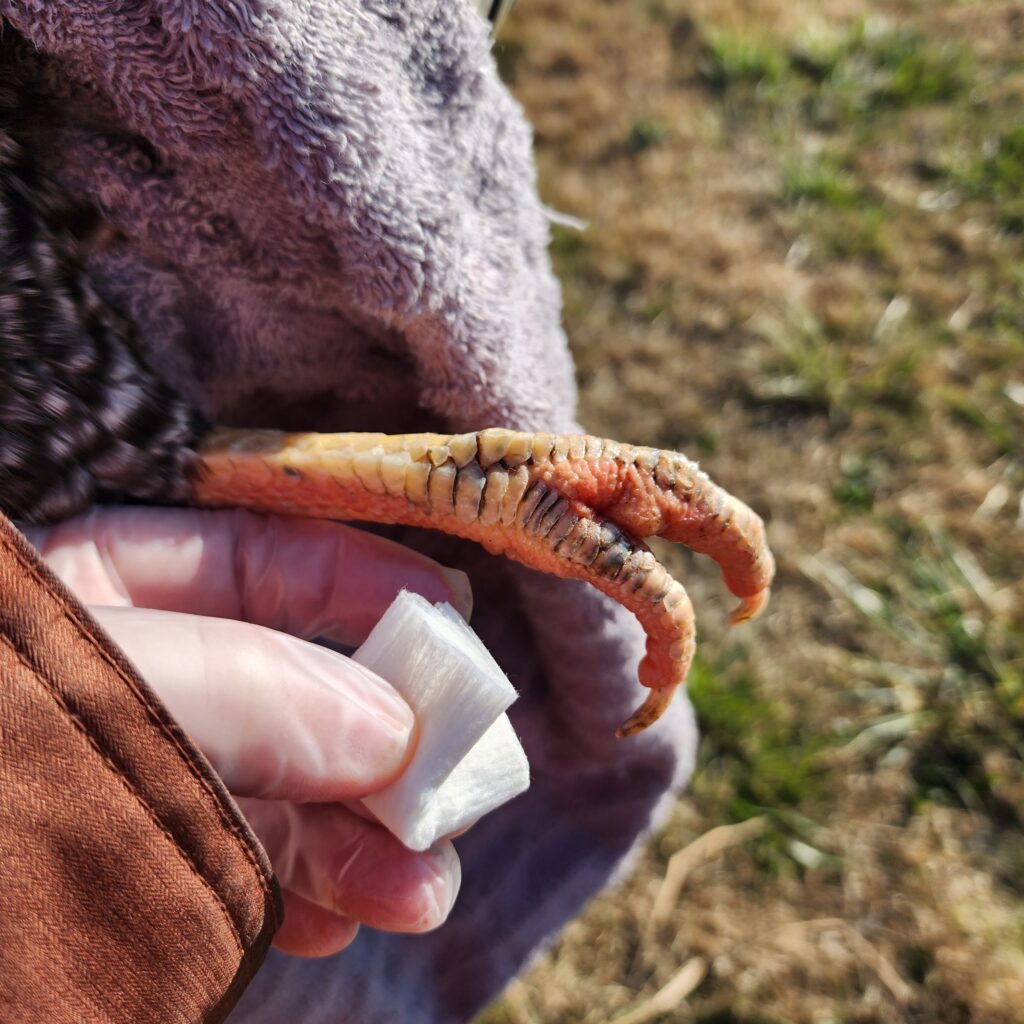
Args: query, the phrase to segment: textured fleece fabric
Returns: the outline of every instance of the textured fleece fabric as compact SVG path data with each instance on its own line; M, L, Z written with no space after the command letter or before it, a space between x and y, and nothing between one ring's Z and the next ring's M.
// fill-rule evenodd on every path
M528 124L496 75L485 23L466 0L0 0L0 12L39 49L45 89L57 100L63 121L54 128L49 170L72 191L91 197L124 236L90 265L102 294L137 321L152 365L219 423L292 429L462 430L501 425L524 429L574 430L575 394L571 361L559 322L560 296L547 258L548 225L536 192ZM621 743L612 731L642 697L635 674L643 639L633 618L588 587L539 576L437 535L401 530L400 538L470 572L477 601L473 623L523 695L512 716L531 758L533 788L458 840L465 873L462 894L450 921L432 936L406 937L363 932L351 950L324 962L271 956L230 1019L265 1024L361 1021L463 1022L522 968L532 952L622 868L635 841L690 770L695 743L691 713L682 699L652 731Z

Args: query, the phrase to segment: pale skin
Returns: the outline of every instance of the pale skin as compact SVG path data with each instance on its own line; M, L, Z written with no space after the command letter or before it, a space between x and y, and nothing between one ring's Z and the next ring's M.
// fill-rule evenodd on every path
M741 600L730 617L734 624L752 619L765 608L775 568L762 521L750 508L713 483L697 465L679 453L634 446L584 435L527 434L501 428L459 435L287 434L275 431L218 430L200 448L201 463L193 485L196 505L228 506L329 519L370 521L429 527L479 542L489 551L559 577L586 580L633 612L647 632L647 651L639 667L639 681L651 689L645 701L617 732L620 737L639 732L656 722L686 678L695 650L694 614L689 598L642 541L654 535L689 547L718 561L728 589Z
M258 516L245 511L131 507L101 509L48 528L27 528L25 532L49 564L122 649L217 771L266 849L281 887L286 918L273 941L283 951L304 956L329 956L351 943L361 922L379 930L426 932L444 922L458 892L461 873L454 845L446 839L421 854L408 850L357 803L401 774L415 740L414 713L387 681L311 638L358 646L403 587L434 602L446 601L468 616L472 598L466 577L396 543L338 524L291 517Z

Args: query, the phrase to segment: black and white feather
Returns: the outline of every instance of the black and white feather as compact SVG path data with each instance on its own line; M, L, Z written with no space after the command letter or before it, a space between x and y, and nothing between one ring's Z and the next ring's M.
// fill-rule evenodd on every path
M204 426L197 412L161 382L145 365L134 342L132 327L97 295L83 270L82 251L105 235L96 212L66 196L35 170L31 154L30 111L36 99L23 81L18 81L7 35L0 67L0 510L26 521L45 522L73 515L99 500L127 498L155 502L178 502L188 495L188 475L195 460L194 445Z

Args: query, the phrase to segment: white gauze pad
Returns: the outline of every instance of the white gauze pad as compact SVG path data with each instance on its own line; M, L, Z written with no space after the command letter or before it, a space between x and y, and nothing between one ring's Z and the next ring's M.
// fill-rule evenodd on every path
M449 604L432 605L420 596L402 590L352 658L388 681L414 710L419 739L414 754L400 777L386 788L364 799L363 804L409 848L421 852L441 838L459 830L529 788L529 770L526 756L504 711L516 698L516 692L483 643Z

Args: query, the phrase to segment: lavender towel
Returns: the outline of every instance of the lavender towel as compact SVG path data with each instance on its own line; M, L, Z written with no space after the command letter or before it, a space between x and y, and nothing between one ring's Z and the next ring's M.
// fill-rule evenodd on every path
M70 189L93 198L126 239L96 256L91 269L106 296L138 322L152 365L218 422L292 429L463 430L501 424L524 429L573 430L575 395L571 363L559 322L559 293L547 259L548 226L535 190L528 125L494 72L486 24L465 0L0 0L0 13L38 48L42 88L59 102L48 169ZM522 967L532 952L621 869L634 843L690 769L696 734L684 700L651 732L619 743L612 731L642 695L634 676L643 640L631 617L585 586L544 578L437 535L405 531L402 539L472 573L477 605L474 625L524 695L512 716L530 754L534 788L458 841L464 865L463 891L449 924L428 937L363 933L351 949L327 962L271 957L230 1019L263 1024L466 1020Z

